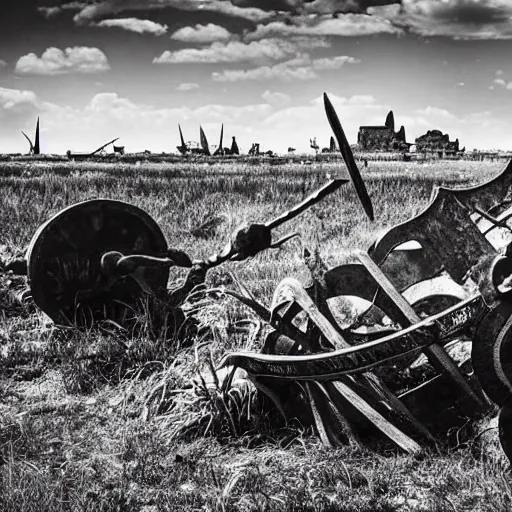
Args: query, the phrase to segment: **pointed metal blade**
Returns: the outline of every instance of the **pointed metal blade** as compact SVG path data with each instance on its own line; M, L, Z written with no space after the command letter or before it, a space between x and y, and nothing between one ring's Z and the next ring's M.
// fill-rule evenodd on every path
M39 118L38 116L37 120L35 136L34 145L34 154L39 156L40 152L40 131Z
M353 156L353 154L338 117L326 93L324 93L324 103L327 117L338 142L339 147L358 196L367 215L373 221L374 219L373 206L358 168Z
M210 154L209 145L205 134L201 126L200 127L200 140L201 146L205 155L210 156Z
M180 135L181 145L182 148L186 148L186 146L184 138L182 132L181 127L178 123L179 131Z
M21 131L21 132L25 137L29 143L30 145L30 153L33 153L34 151L34 146L31 140L27 135L25 132Z

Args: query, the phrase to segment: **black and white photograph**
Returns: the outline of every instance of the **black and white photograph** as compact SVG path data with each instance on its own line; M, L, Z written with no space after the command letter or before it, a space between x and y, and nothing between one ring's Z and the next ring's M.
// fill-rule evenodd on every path
M512 507L512 0L6 0L0 4L0 512L508 512Z

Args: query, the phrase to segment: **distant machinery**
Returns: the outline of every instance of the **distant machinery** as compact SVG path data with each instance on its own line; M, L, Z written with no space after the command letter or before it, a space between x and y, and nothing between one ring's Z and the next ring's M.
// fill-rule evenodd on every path
M205 155L206 156L211 156L211 155L208 142L205 134L201 126L200 127L200 135L201 153Z
M315 137L312 139L310 139L310 147L315 150L315 153L318 153L319 149L320 149L317 143L317 138Z
M335 153L337 150L336 143L334 137L333 138L331 135L329 148L324 148L322 149L322 153Z
M114 144L113 149L115 154L124 155L125 153L125 146L115 146Z
M225 154L225 150L223 147L223 125L222 123L221 129L220 140L219 144L217 148L213 154L213 156L222 156Z
M260 143L253 143L250 150L249 149L248 155L253 156L263 156L261 155L273 157L274 156L274 152L272 150L268 150L264 152L260 152Z
M239 149L237 143L235 139L235 136L233 136L232 139L232 143L230 151L231 156L232 155L239 155Z
M119 140L119 137L118 137L104 144L94 151L90 153L82 152L73 152L70 150L67 151L67 154L68 158L73 159L86 159L92 157L96 155L102 151L107 147L112 144L118 140ZM123 152L124 154L124 146L122 146Z
M260 155L260 144L258 143L253 143L250 150L249 149L248 155L252 156L256 156Z
M25 136L30 145L29 155L40 155L40 125L39 116L37 119L35 135L34 144L24 131L20 132Z
M181 145L177 147L178 151L183 155L190 153L208 156L212 156L211 155L208 142L206 136L202 127L200 125L200 142L198 147L191 147L191 143L185 143L181 127L178 123Z
M224 127L222 123L219 143L212 155L210 151L210 147L205 133L202 127L200 125L200 140L199 144L196 142L190 142L186 143L180 125L178 125L179 129L181 145L176 147L182 155L191 154L211 156L239 155L239 149L234 136L232 138L231 148L223 146L224 131Z
M297 148L289 147L288 148L288 153L293 154L295 153L296 149Z
M185 142L181 128L181 127L178 123L180 137L181 145L179 146L177 146L178 151L183 155L184 155L189 152L189 149Z

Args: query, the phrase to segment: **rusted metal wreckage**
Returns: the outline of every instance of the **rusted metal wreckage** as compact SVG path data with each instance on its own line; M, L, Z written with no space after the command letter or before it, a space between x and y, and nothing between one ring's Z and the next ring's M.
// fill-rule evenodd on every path
M416 453L437 440L432 420L439 388L449 393L456 411L472 419L500 407L500 438L506 454L512 458L510 421L512 402L512 247L508 220L512 218L512 161L500 175L478 186L458 189L435 187L429 206L419 215L386 231L367 251L356 251L357 262L317 273L310 287L304 288L296 279L287 278L278 285L270 309L256 302L248 291L227 293L249 306L273 328L262 353L229 353L219 362L219 367L243 368L257 387L269 396L286 418L304 411L326 443L362 442L361 428L391 441L407 452ZM272 242L272 230L295 217L349 181L336 178L291 210L264 224L253 224L240 230L221 252L203 261L192 261L186 254L169 248L160 228L152 218L139 208L119 201L99 199L73 205L44 223L33 237L27 254L29 283L35 303L58 324L85 326L106 320L128 327L143 301L146 305L163 304L168 310L178 308L195 285L203 282L208 270L227 261L242 261L267 249L280 246L294 234ZM328 98L324 95L326 112L353 183L369 219L373 219L372 204L336 114ZM422 352L437 372L421 386L398 393L382 368L405 368ZM372 305L344 326L329 301L342 296L357 297ZM450 344L464 336L472 341L471 359L458 364L449 354ZM191 268L182 287L167 291L169 269L174 266ZM445 280L442 286L435 285L440 276Z
M224 127L222 123L221 128L220 139L219 144L212 155L211 154L207 138L202 127L200 125L200 143L198 147L193 147L191 143L186 144L181 127L178 123L180 138L180 146L177 146L177 150L183 155L191 154L209 156L216 156L235 155L239 155L239 149L234 136L232 138L232 143L230 148L223 146Z
M30 138L25 132L21 132L28 142L30 146L29 153L31 155L39 155L41 154L40 147L40 121L38 116L37 120L35 134L34 141L33 143L31 139Z
M115 146L114 143L120 138L118 137L102 145L95 150L91 152L75 152L68 150L66 154L69 159L78 160L82 160L94 157L94 156L99 154L106 148L110 145L113 145L115 155L116 154L124 154L125 148L124 146Z

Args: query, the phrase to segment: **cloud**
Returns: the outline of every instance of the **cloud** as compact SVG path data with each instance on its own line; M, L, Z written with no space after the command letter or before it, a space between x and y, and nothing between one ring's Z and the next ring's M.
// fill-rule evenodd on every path
M132 12L171 8L187 11L204 11L215 12L256 22L271 18L277 14L328 15L334 15L350 13L365 14L378 7L402 3L401 0L90 0L88 1L74 1L65 3L59 6L41 7L40 11L51 9L55 12L64 9L72 9L80 11L75 19L79 23L88 24L108 16L126 11Z
M199 89L200 88L199 84L195 83L183 83L176 87L176 90L181 91L187 92Z
M248 70L227 70L212 73L213 81L224 82L253 81L260 82L274 80L288 82L296 80L301 81L313 80L319 77L314 70L327 70L338 69L345 64L358 64L360 60L347 56L341 56L329 58L324 58L311 60L308 54L302 54L293 59L271 66L263 66Z
M309 14L322 14L333 15L353 13L360 14L365 14L369 8L395 4L401 4L401 0L318 0L308 2L304 1L296 2L298 4L297 9L298 12Z
M52 47L45 50L40 58L34 53L30 53L20 58L17 62L15 68L15 72L19 74L50 75L57 75L69 73L94 73L108 71L110 68L107 58L103 52L97 48L83 47L73 47L62 50Z
M444 0L440 1L424 0L403 0L403 9L394 19L394 23L413 33L423 36L443 36L455 39L473 40L512 39L512 3L508 0Z
M313 62L313 67L318 70L333 70L341 68L345 64L357 64L361 62L360 60L350 56L338 56L334 57L315 59Z
M159 36L163 35L167 32L168 26L156 23L150 20L134 18L123 18L119 19L108 19L100 21L96 26L103 27L117 27L125 30L134 32L139 34L143 34L147 33Z
M83 9L88 6L88 3L84 1L78 1L74 0L69 2L63 3L60 5L42 6L37 8L37 11L41 14L47 19L53 18L59 15L64 11L79 11Z
M493 83L499 86L508 90L512 90L512 81L506 82L505 80L501 79L495 79Z
M312 48L316 46L323 46L325 41L317 39L306 41L302 39L293 39L287 40L272 38L259 41L252 41L248 43L234 40L225 43L221 42L214 42L209 46L201 48L190 48L174 51L164 51L161 56L154 59L152 63L163 64L192 63L232 63L245 61L256 62L265 62L271 60L275 61L284 59L296 54L301 47L306 45Z
M189 43L198 43L202 44L215 42L218 41L225 41L231 38L231 34L226 28L210 23L206 25L202 25L198 24L194 27L184 27L178 30L171 35L171 39Z
M391 20L385 19L375 16L351 14L347 14L336 18L326 16L310 17L298 16L293 18L287 22L283 21L275 21L265 24L259 24L254 31L246 35L247 40L260 40L268 37L289 36L349 36L353 37L380 34L399 34L403 32L401 28L394 26Z
M281 106L285 106L289 104L291 100L290 96L284 93L276 92L271 92L270 90L266 90L261 97L268 103L272 105Z
M55 17L60 14L63 10L59 7L57 6L54 6L50 7L40 7L36 10L40 13L47 19L49 19Z
M0 87L0 108L4 113L7 111L16 112L40 108L41 103L34 92L25 90L12 89Z
M277 80L285 82L313 80L318 77L310 66L297 66L294 58L293 60L287 61L271 66L263 66L249 70L225 70L222 72L214 72L212 75L213 80L219 82L259 81L260 82L273 80Z
M92 24L98 20L109 16L127 11L134 12L141 11L146 13L150 10L159 10L167 8L172 8L183 11L195 12L198 11L219 13L230 17L234 17L249 20L254 22L266 20L273 15L256 7L240 7L227 0L112 0L102 0L83 7L77 14L74 19L77 24Z
M416 110L416 113L422 116L432 117L433 116L437 118L451 119L455 119L457 117L448 111L448 110L436 107L428 106L425 108Z
M489 89L493 90L497 88L503 88L508 90L512 90L512 81L508 81L504 78L504 72L501 70L497 70L495 74L495 77Z
M7 66L7 62L4 60L0 59L0 69Z
M91 0L87 2L70 2L57 6L40 7L39 11L46 17L54 16L63 9L79 10L74 19L77 24L94 24L98 21L125 12L143 12L146 16L148 11L169 8L191 12L209 12L250 21L259 24L250 35L251 41L268 37L298 35L315 36L361 36L377 34L400 34L408 32L427 37L438 36L460 39L512 39L512 2L508 0L146 0Z

